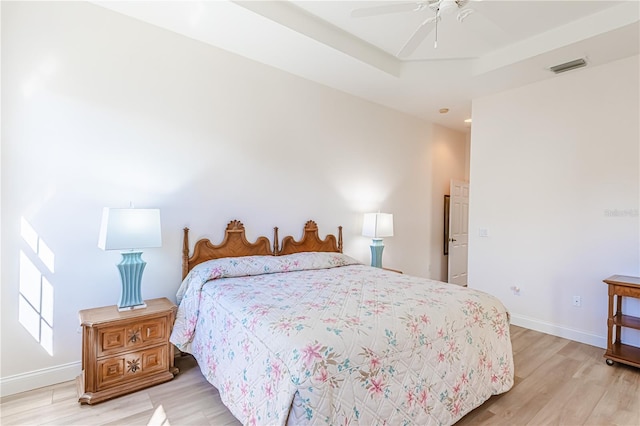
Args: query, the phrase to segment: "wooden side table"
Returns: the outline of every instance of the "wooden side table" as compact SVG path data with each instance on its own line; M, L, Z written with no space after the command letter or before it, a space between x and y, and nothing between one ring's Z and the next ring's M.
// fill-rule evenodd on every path
M640 367L640 347L621 343L621 331L623 327L640 330L640 318L622 313L623 297L631 297L640 299L640 277L615 275L603 280L608 286L608 309L607 332L607 349L604 355L607 365L613 365L615 361L634 366ZM615 298L615 313L614 310L614 296Z
M79 311L79 315L83 336L82 359L82 373L77 379L79 403L93 404L171 380L178 371L175 367L173 345L168 341L174 323L177 307L166 298L146 300L147 308L119 312L116 305Z

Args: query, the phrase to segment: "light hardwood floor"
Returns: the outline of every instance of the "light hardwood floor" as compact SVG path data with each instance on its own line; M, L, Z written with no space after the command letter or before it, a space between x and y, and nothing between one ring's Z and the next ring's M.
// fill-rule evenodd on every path
M516 371L515 385L509 392L494 397L459 421L456 425L640 425L640 369L618 364L610 368L604 362L602 349L513 326L511 331ZM175 361L182 372L172 381L93 406L78 405L75 382L68 382L0 399L0 425L35 425L45 424L68 425L235 425L240 424L221 403L217 390L205 381L193 359L184 356Z

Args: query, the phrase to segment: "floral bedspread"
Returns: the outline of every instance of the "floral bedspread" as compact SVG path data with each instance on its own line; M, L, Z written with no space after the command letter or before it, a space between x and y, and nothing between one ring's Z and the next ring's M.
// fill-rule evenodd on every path
M178 348L195 356L205 378L218 389L224 403L243 424L362 424L367 425L452 424L493 395L508 391L513 384L513 364L508 313L499 300L483 292L370 267L339 253L301 253L287 256L254 256L213 260L196 266L185 279L178 292L179 308L171 339Z

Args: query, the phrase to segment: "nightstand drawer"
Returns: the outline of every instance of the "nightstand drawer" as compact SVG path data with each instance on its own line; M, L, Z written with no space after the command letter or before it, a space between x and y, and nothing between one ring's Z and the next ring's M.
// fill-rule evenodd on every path
M157 347L137 352L129 353L118 356L108 357L97 362L97 389L101 390L114 383L120 385L123 381L136 378L167 369L166 360L167 360L166 345L162 345Z
M123 326L102 328L99 332L99 346L97 349L97 356L99 357L119 352L123 350L128 350L145 345L164 342L166 339L165 330L167 330L166 316L155 319L133 323Z

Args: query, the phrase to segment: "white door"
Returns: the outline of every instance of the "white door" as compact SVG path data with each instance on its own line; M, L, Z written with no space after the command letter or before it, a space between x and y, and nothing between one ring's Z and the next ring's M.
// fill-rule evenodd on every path
M469 236L468 229L469 203L469 183L455 180L451 180L450 187L449 239L448 262L448 282L463 286L467 286L468 245L468 240Z

